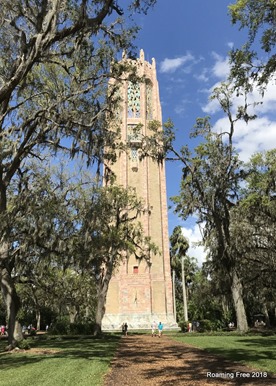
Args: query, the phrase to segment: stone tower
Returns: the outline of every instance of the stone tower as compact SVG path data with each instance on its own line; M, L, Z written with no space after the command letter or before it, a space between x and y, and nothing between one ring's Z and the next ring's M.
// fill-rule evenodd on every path
M152 241L158 245L161 255L151 256L151 267L144 261L137 261L133 255L123 262L110 283L107 297L106 310L102 325L103 330L119 329L123 322L128 322L129 328L150 328L152 321L162 321L166 329L176 327L173 304L172 286L170 264L165 171L164 166L147 157L139 161L139 144L141 140L141 134L147 135L148 123L152 120L162 121L161 109L156 71L155 59L151 64L144 60L144 51L141 50L139 59L131 62L137 67L138 75L146 77L146 82L139 84L123 81L121 90L123 103L120 110L121 132L122 140L130 144L130 154L122 153L112 168L117 177L117 183L125 187L130 186L135 188L138 197L142 198L146 205L152 209L150 215L145 215L141 220L145 234L151 237ZM141 127L137 132L137 124Z

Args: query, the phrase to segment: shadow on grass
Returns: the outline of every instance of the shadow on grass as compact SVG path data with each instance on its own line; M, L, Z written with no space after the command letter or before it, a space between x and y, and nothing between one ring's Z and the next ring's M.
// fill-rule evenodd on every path
M37 339L28 338L31 348L37 350L37 352L30 350L22 351L4 352L3 342L1 342L0 351L0 372L8 369L36 363L46 360L53 359L79 359L96 360L104 362L110 362L114 354L120 340L120 335L106 335L100 338L89 337L83 338L77 337L76 339L61 337L50 337L46 339L35 338Z
M266 337L253 337L245 335L247 336L236 336L237 347L228 347L226 343L224 347L206 347L205 350L214 354L224 356L232 360L236 361L257 362L262 359L275 360L276 358L275 350L276 344L276 336ZM183 343L189 343L189 337L183 341ZM240 342L245 349L238 347ZM194 338L192 344L196 344L196 340ZM178 340L179 336L175 338ZM190 337L193 338L193 336Z

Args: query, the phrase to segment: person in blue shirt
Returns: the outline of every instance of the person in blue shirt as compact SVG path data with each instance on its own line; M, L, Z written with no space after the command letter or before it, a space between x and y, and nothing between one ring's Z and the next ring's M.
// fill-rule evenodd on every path
M163 327L163 324L160 322L159 321L158 328L158 333L159 339L162 335Z

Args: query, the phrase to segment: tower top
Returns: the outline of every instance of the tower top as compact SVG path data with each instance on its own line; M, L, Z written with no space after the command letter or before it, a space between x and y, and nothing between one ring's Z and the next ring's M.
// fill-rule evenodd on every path
M140 49L140 54L139 58L136 59L136 60L141 62L142 63L146 62L149 66L150 64L150 63L146 61L145 60L145 54L143 49ZM127 60L130 58L128 58L126 53L125 50L123 50L122 55L122 60ZM152 58L152 62L151 65L153 69L156 69L156 63L155 58Z

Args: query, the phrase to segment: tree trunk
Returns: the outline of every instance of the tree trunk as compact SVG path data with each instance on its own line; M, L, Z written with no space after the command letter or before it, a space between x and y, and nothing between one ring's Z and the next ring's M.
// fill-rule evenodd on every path
M21 324L17 321L16 320L15 327L14 337L16 341L17 342L21 341L25 338L23 336Z
M70 324L71 324L75 323L77 315L78 315L78 309L77 311L76 306L68 306L66 307L69 314L69 318Z
M265 316L265 319L266 327L270 328L271 326L269 315L266 302L265 301L264 299L263 302L263 312Z
M32 286L33 299L34 299L36 311L36 328L38 332L40 330L41 318L40 306L36 294L35 286Z
M9 243L6 237L6 233L8 232L8 228L0 233L0 281L1 291L4 301L6 308L6 313L8 328L8 345L7 349L12 349L16 347L15 330L16 317L20 307L20 303L11 274L12 269L11 264L9 257ZM2 214L7 211L7 188L1 178L0 191L0 213ZM1 169L2 172L2 166Z
M104 317L105 311L106 300L110 279L111 281L112 273L112 264L111 262L109 270L108 268L105 274L103 274L103 275L99 281L98 286L97 307L96 306L95 324L94 335L96 336L100 334L101 334L102 330L101 330L103 315Z
M229 302L225 295L223 295L221 299L221 303L223 312L223 316L226 321L229 321L230 319Z
M41 325L41 314L40 309L36 309L36 330L39 331L40 331Z
M100 334L101 334L101 332L102 320L105 313L105 308L107 292L103 287L99 294L97 300L97 305L95 319L95 324L94 335L96 336Z
M248 326L246 314L243 299L242 292L243 294L243 287L241 281L236 272L234 268L232 271L232 281L231 288L234 305L237 321L237 329L242 332L246 332L248 330Z
M183 299L183 303L184 317L184 321L187 322L188 322L188 312L187 301L186 286L185 273L184 260L184 256L182 256L182 283Z
M10 274L7 268L2 267L0 275L1 283L1 289L2 293L6 306L7 319L8 327L8 349L13 349L16 345L17 341L15 337L15 331L16 317L20 306L20 302L16 292L14 284Z

